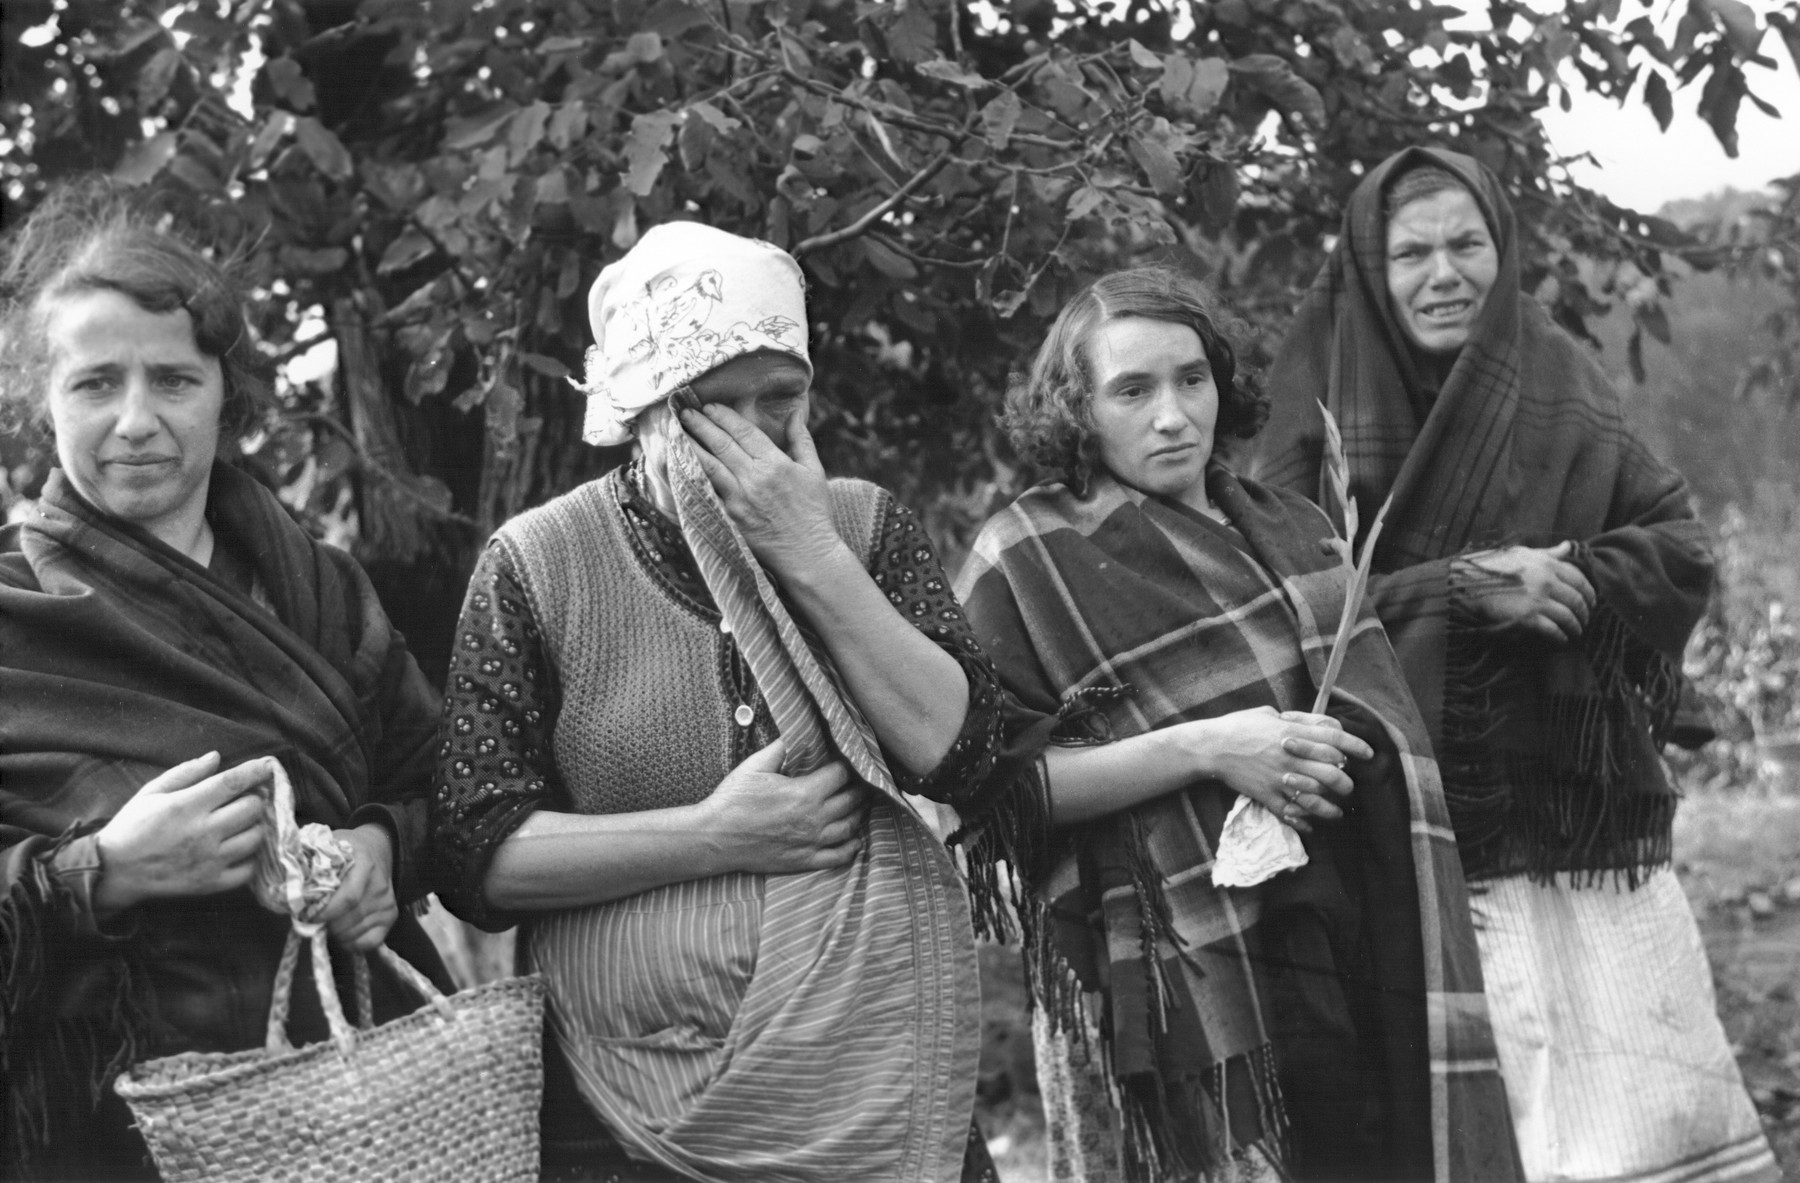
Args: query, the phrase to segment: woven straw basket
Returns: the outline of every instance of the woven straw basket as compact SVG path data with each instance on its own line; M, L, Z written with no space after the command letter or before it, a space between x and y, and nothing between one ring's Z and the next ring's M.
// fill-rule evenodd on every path
M137 1064L115 1084L129 1104L161 1174L170 1183L260 1183L358 1180L403 1183L536 1181L538 1168L544 986L537 976L492 982L447 998L420 973L384 946L376 953L428 1000L426 1007L401 1018L370 1029L366 960L357 958L360 1032L348 1025L331 976L323 932L311 933L313 971L333 1038L297 1050L284 1031L301 935L291 930L276 979L266 1048L233 1053L186 1053Z

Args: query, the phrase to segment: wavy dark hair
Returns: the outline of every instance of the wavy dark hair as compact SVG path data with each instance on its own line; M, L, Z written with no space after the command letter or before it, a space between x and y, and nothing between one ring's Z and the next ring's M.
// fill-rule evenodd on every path
M1213 373L1220 401L1214 441L1252 438L1268 418L1268 399L1238 374L1236 354L1226 328L1242 331L1199 278L1173 267L1158 265L1119 270L1097 279L1067 304L1057 317L1026 374L1014 376L1007 392L1001 423L1017 453L1037 468L1041 477L1062 480L1082 496L1098 464L1099 446L1092 417L1093 374L1088 345L1094 330L1108 321L1134 317L1188 326L1196 331Z
M244 295L226 267L208 256L172 209L157 206L156 199L103 178L88 178L55 188L6 241L0 272L0 430L45 429L49 420L47 389L51 361L44 326L51 305L58 299L94 291L116 291L151 313L188 312L198 349L221 364L224 394L220 431L229 440L247 432L270 401L272 368L253 340L244 311Z

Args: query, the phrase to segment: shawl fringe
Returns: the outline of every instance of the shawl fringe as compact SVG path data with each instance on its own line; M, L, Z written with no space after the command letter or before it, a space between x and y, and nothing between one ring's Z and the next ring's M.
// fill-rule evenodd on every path
M1677 662L1636 637L1621 617L1603 601L1595 606L1581 640L1581 652L1592 674L1592 687L1584 693L1552 692L1541 698L1541 743L1528 750L1506 745L1509 720L1503 704L1519 701L1513 682L1526 675L1464 610L1452 611L1446 652L1442 766L1445 794L1470 879L1522 872L1543 883L1567 874L1577 886L1597 886L1610 879L1635 891L1649 872L1672 861L1672 823L1678 799L1661 776L1646 784L1638 748L1646 731L1659 747L1671 736L1684 682Z
M1045 866L1054 844L1048 770L1041 752L1011 790L1001 795L976 828L966 825L949 836L947 845L961 848L972 901L972 919L977 937L1004 944L1012 942L1014 920L1022 930L1024 949L1038 948L1049 909L1020 886ZM1132 695L1132 687L1098 686L1070 694L1055 717L1052 737L1057 746L1097 746L1114 740L1111 728L1100 706ZM1001 863L1007 868L1003 881Z
M1121 1113L1126 1174L1131 1183L1158 1183L1172 1177L1235 1178L1232 1165L1254 1149L1279 1168L1288 1159L1288 1122L1272 1046L1266 1044L1246 1054L1212 1066L1203 1076L1181 1078L1181 1094L1202 1099L1190 1109L1174 1102L1167 1084L1154 1072L1134 1075L1115 1098ZM1235 1072L1245 1074L1252 1085L1257 1117L1263 1136L1250 1143L1235 1147L1231 1135L1230 1081Z
M1097 1043L1114 1105L1120 1117L1126 1174L1131 1183L1154 1183L1175 1174L1215 1173L1252 1148L1276 1163L1285 1162L1288 1121L1271 1044L1263 1044L1247 1054L1213 1066L1205 1078L1182 1079L1179 1091L1202 1102L1191 1107L1177 1105L1158 1073L1137 1073L1123 1081L1115 1074L1110 1056L1109 1016L1103 1016ZM1044 1010L1051 1031L1089 1046L1083 987L1054 936L1058 918L1045 893L1022 887L1046 866L1053 842L1047 767L1041 754L1017 791L1007 793L978 830L961 829L948 840L964 848L978 936L1009 944L1018 929L1031 1004ZM1119 826L1140 923L1139 952L1151 996L1151 1037L1167 1032L1169 1010L1181 1006L1160 949L1182 950L1187 944L1176 929L1161 877L1149 853L1149 832L1145 820L1134 811L1108 823ZM1053 737L1058 746L1092 746L1111 742L1115 736L1101 707L1134 694L1131 686L1096 686L1069 695L1058 712ZM1263 1137L1244 1147L1232 1146L1229 1082L1236 1072L1250 1080ZM1062 923L1087 923L1085 916L1065 916Z
M59 1020L43 1012L57 1001L46 987L55 971L56 952L66 953L72 943L50 917L68 908L68 890L49 869L49 860L70 843L99 829L104 821L92 820L73 824L20 866L20 875L0 902L0 1077L5 1083L4 1103L0 1107L6 1134L0 1154L0 1178L26 1180L43 1177L66 1148L57 1139L87 1127L117 1076L138 1058L154 1010L146 981L123 951L110 951L110 980L105 1001L84 1017Z

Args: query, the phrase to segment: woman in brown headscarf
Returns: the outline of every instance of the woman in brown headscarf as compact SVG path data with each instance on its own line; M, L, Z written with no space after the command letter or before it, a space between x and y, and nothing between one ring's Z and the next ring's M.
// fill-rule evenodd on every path
M1388 158L1357 187L1327 266L1307 297L1269 378L1273 407L1256 470L1261 479L1320 497L1324 403L1341 423L1352 488L1367 518L1392 493L1370 592L1430 729L1468 878L1494 1026L1527 1175L1539 1179L1725 1179L1777 1178L1776 1167L1720 1028L1699 933L1668 863L1675 796L1658 759L1679 696L1681 651L1711 589L1712 563L1681 478L1653 457L1625 424L1617 394L1598 363L1520 290L1514 214L1494 175L1470 157L1417 147Z

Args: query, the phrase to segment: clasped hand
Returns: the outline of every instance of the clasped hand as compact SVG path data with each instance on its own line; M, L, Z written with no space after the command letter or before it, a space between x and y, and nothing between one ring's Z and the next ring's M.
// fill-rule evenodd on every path
M1574 543L1566 541L1550 548L1514 546L1468 554L1457 561L1465 578L1466 600L1471 609L1492 626L1525 630L1561 645L1580 639L1597 598L1592 584L1581 570L1568 559L1574 552Z
M803 872L837 867L850 863L861 846L866 808L866 788L851 782L849 768L838 760L802 776L789 777L779 771L785 755L785 742L779 738L735 767L702 805L712 816L708 831L729 847L720 863L730 870L771 874Z
M783 451L768 435L734 409L717 403L680 411L680 422L697 445L695 451L702 468L757 559L778 578L802 576L819 568L834 546L841 545L832 524L827 479L806 425L807 405L802 399L785 422L787 450Z
M103 917L151 900L199 897L231 891L250 884L265 837L265 801L258 789L270 780L270 761L259 757L220 771L220 754L213 752L176 766L147 782L96 835L104 871L95 892L95 906ZM335 832L355 853L345 877L318 917L337 942L362 951L378 946L399 914L391 883L392 844L384 827L376 824Z
M1373 749L1329 716L1298 711L1278 712L1272 707L1260 707L1200 722L1216 725L1219 738L1214 758L1215 776L1239 794L1252 798L1300 832L1311 832L1310 819L1330 820L1342 817L1342 809L1331 799L1347 796L1355 786L1345 768L1348 760L1373 758Z

